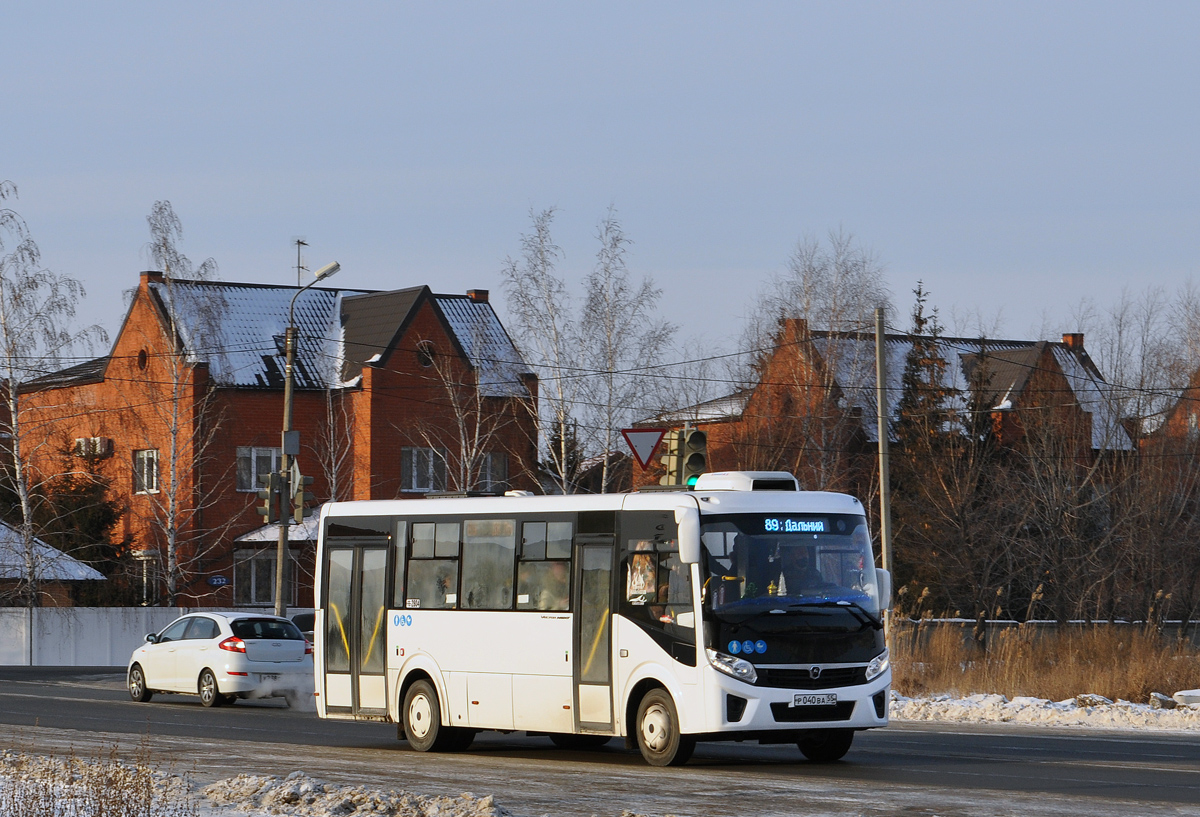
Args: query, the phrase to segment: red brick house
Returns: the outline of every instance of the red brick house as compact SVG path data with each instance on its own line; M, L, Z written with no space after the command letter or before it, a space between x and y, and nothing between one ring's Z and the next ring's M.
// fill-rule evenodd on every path
M707 432L708 470L779 470L794 473L806 489L843 490L866 496L874 478L877 432L875 334L810 330L802 319L783 321L774 348L759 363L755 385L710 401L647 419L637 425L676 428L689 424ZM950 409L966 409L974 383L980 400L990 405L993 424L1001 445L1015 445L1026 433L1030 418L1053 418L1075 456L1084 461L1102 451L1133 451L1136 445L1114 409L1104 379L1084 349L1082 334L1067 334L1061 342L998 340L940 337L933 342L933 353L941 359ZM906 360L913 347L912 335L891 333L885 337L889 399L893 430ZM662 471L635 469L635 485L656 483Z
M114 533L159 573L147 600L153 603L172 595L178 604L225 605L269 604L273 599L273 548L263 547L264 536L246 536L263 525L256 509L261 477L279 467L285 373L283 341L292 302L299 339L294 370L293 428L300 432L299 470L315 479L311 489L317 500L416 497L431 491L533 489L536 458L534 423L537 384L491 307L485 289L458 295L435 294L426 286L388 292L298 287L176 280L148 271L142 277L110 354L45 378L23 399L61 442L92 461L126 503L121 530ZM311 606L312 540L296 526L291 547L300 578L287 603ZM174 576L174 594L164 589Z

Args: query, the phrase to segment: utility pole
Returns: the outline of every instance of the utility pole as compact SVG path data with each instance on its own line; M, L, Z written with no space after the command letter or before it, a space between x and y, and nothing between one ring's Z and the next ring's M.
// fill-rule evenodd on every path
M887 379L884 308L877 308L875 312L875 335L877 382L876 391L878 447L880 490L880 535L882 568L892 574L893 569L889 454L888 403L886 385ZM883 611L885 627L885 639L890 633L890 608Z
M291 430L294 377L294 363L298 331L295 325L294 309L297 298L307 289L338 271L341 265L334 262L317 271L315 280L299 288L293 297L289 309L289 318L285 336L285 376L280 468L279 475L282 498L290 497L291 459L299 453L299 435ZM285 616L287 607L284 595L286 575L288 565L289 531L292 516L284 512L284 502L281 498L275 578L275 616ZM303 240L297 240L298 268L299 275L299 247L304 244Z

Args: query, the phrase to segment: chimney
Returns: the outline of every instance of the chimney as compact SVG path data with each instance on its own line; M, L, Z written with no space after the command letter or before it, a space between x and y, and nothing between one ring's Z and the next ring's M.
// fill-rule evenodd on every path
M485 289L471 289L466 292L471 301L478 303L489 303L489 291Z
M1084 344L1084 333L1064 333L1062 336L1062 341L1065 346L1074 351L1082 351Z
M164 283L164 274L160 271L143 271L141 274L142 283Z

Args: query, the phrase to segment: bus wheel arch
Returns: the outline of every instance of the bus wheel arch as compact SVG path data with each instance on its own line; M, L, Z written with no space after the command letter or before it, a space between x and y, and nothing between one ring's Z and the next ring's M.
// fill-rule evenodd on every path
M646 761L653 766L673 766L685 764L694 750L696 743L695 737L680 732L680 721L674 697L661 683L650 679L645 679L637 684L628 699L626 711L626 740L628 746L638 748Z
M401 693L398 731L400 737L406 740L413 749L423 752L459 751L467 748L474 738L475 730L448 726L442 723L443 704L433 679L422 671L416 671L407 676Z

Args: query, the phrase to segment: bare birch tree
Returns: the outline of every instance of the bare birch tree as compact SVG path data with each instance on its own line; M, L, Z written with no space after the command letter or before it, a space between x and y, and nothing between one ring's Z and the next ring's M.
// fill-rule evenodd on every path
M632 419L648 416L657 406L654 397L660 386L649 374L659 366L675 332L675 326L656 317L655 310L663 292L648 277L637 283L631 280L626 262L627 247L631 243L625 236L614 208L610 208L598 226L596 236L600 244L594 269L584 282L585 300L581 321L584 365L588 372L584 390L587 403L584 415L593 440L593 447L602 458L601 493L607 493L610 483L610 461L617 445L620 428Z
M207 292L201 296L182 282L216 280L217 264L211 257L196 267L178 246L183 234L182 224L169 201L156 201L147 219L151 236L147 249L150 259L163 273L167 350L155 360L153 370L143 382L145 394L137 396L143 401L148 446L165 445L166 462L158 461L157 490L144 492L153 509L153 524L161 538L166 560L165 579L166 603L173 607L194 563L215 546L216 532L199 527L203 509L216 498L220 480L211 485L198 484L221 418L214 402L210 383L196 381L202 364L221 354L218 328L224 302L217 293Z
M78 303L86 295L82 284L74 278L42 268L40 251L20 214L9 208L0 206L0 376L4 397L4 414L0 416L0 434L7 438L9 449L2 461L3 477L17 498L25 571L20 584L21 601L27 606L40 605L39 573L41 568L35 547L35 497L47 476L39 473L33 464L52 443L52 436L40 417L27 404L25 391L33 380L58 370L67 355L108 339L98 324L79 329L72 327ZM0 202L16 197L17 189L10 181L0 181Z
M556 209L550 208L539 212L531 211L532 231L521 238L522 249L520 258L507 258L502 273L507 302L519 348L539 378L539 449L546 451L548 468L558 490L564 493L574 493L578 467L576 441L577 411L584 372L580 354L582 345L571 296L556 267L564 255L552 238L550 231Z

